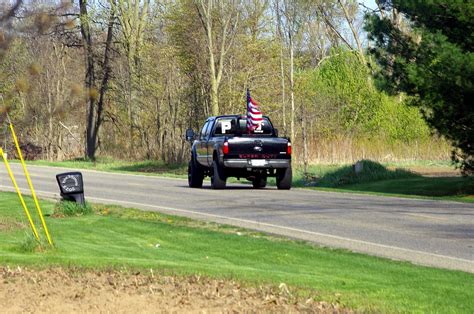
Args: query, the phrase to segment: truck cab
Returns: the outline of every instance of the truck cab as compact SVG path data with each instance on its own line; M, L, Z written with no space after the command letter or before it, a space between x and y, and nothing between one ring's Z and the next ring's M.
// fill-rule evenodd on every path
M190 187L202 187L202 183L205 176L209 176L211 180L211 187L215 189L225 188L228 177L244 178L252 182L254 188L265 188L268 177L276 177L278 189L290 189L292 177L291 162L291 142L286 138L278 137L278 132L273 126L270 119L265 116L260 127L252 131L247 130L246 116L236 115L222 115L224 116L209 117L205 122L198 135L189 129L186 134L186 139L192 143L191 156L188 168L188 181Z

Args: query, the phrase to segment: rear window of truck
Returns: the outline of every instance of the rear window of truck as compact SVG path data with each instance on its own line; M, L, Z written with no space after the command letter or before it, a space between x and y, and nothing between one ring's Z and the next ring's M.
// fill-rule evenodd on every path
M244 136L261 135L265 135L269 136L273 135L273 128L271 123L265 116L260 128L254 130L250 132L247 129L247 118L226 117L222 117L217 119L214 129L214 136Z

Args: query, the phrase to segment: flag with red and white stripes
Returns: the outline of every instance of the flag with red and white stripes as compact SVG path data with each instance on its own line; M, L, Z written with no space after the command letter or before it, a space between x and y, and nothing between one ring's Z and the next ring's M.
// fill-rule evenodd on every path
M247 89L247 128L248 132L251 132L260 127L263 121L263 116L261 112L258 107L258 104L251 98L249 89Z

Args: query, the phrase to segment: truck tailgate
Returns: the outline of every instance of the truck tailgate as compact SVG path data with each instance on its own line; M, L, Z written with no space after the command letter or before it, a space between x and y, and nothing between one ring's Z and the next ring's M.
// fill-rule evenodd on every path
M279 138L273 137L265 138L261 137L257 138L247 137L235 137L228 140L229 153L224 157L230 159L287 159L291 157L287 153L288 140L284 138Z

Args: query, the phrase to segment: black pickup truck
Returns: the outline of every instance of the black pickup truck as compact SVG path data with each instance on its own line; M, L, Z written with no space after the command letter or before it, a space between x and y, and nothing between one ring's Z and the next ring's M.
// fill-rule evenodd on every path
M225 188L227 177L244 178L252 182L254 188L265 188L268 177L276 177L277 189L290 189L292 180L291 155L291 142L286 138L281 138L268 117L264 116L262 125L254 131L248 132L246 116L236 115L221 115L223 116L210 117L206 120L199 134L195 134L191 128L186 131L186 140L192 143L191 158L188 168L188 182L190 187L197 188L202 187L204 177L208 175L211 179L211 188L216 189Z

